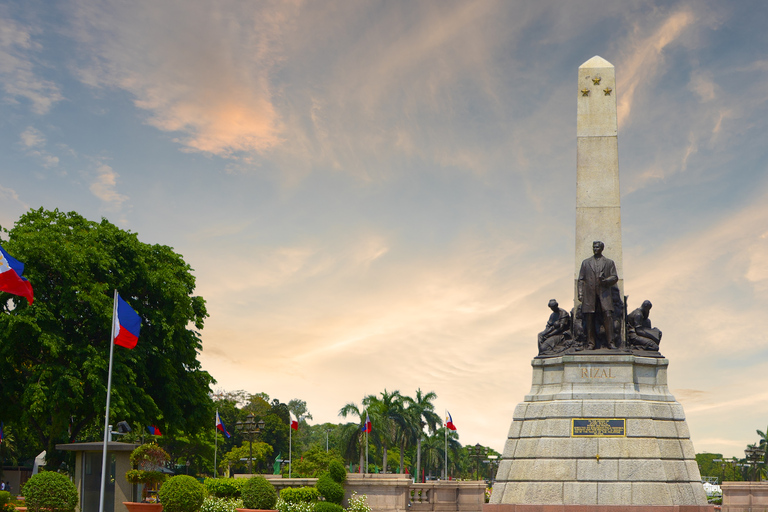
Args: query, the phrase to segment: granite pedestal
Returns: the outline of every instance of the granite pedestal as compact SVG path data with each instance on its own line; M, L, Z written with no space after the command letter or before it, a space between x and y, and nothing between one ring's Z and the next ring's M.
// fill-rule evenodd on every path
M531 391L516 408L494 485L490 503L494 505L515 505L519 507L526 505L548 505L547 510L566 510L572 506L600 506L600 510L618 509L699 510L710 510L702 484L682 406L672 396L667 387L668 359L625 354L598 355L585 353L532 360L533 378ZM487 507L502 512L506 507Z

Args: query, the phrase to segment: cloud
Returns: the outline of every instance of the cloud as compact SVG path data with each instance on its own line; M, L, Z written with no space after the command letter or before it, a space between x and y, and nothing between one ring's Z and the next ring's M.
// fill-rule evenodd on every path
M30 205L21 199L16 191L10 188L4 187L0 184L0 204L4 205L0 212L0 226L8 229L18 220L19 216L30 208Z
M27 149L27 155L32 157L41 162L44 168L50 168L57 167L59 163L59 158L51 154L44 149L47 142L45 135L41 132L30 125L20 135L20 144Z
M41 46L33 40L34 31L30 27L22 25L11 19L4 16L0 10L0 76L7 101L16 102L18 98L23 98L31 103L31 110L36 114L44 114L48 112L53 104L63 99L58 87L55 83L42 78L36 73L34 60L35 54L41 50Z
M119 193L115 189L119 175L108 165L102 164L96 169L97 174L94 180L91 184L89 188L92 194L105 203L108 208L112 210L118 210L129 197Z
M629 119L635 97L635 93L638 86L652 83L663 62L663 52L666 47L674 43L686 29L695 25L697 18L695 13L690 8L684 7L668 16L650 35L643 36L641 28L637 26L624 51L625 56L622 60L621 69L618 75L618 87L619 101L617 107L619 129L623 127Z
M81 80L89 85L119 88L133 95L135 105L148 113L147 123L161 130L177 134L175 140L187 150L227 157L249 152L264 153L283 141L281 120L274 104L275 91L271 78L280 60L281 32L292 16L293 4L280 2L242 3L227 1L217 3L180 1L159 3L148 1L136 3L105 2L98 5L83 1L77 3L75 29L85 58L81 59L77 73Z

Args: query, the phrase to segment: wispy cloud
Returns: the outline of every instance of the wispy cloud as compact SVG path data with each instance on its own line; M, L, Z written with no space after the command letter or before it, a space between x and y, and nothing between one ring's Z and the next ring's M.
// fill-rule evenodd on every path
M119 210L124 202L129 198L125 195L121 194L116 191L117 179L119 176L110 166L102 163L97 168L95 177L89 188L92 194L102 201L107 208L111 210Z
M2 78L6 101L15 102L22 98L30 103L31 110L37 114L44 114L48 112L53 104L63 99L58 86L54 83L39 76L35 69L35 56L41 49L40 43L35 42L33 30L29 27L3 16L4 11L0 10L0 78Z
M34 127L29 126L20 134L20 144L25 148L28 155L40 161L44 168L50 168L58 166L59 162L59 158L49 153L45 148L47 141L45 135Z

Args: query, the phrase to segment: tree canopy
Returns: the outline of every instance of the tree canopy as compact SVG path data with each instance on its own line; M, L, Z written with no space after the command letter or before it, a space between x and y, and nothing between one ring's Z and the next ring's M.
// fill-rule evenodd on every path
M72 213L39 209L25 213L7 234L6 250L25 263L25 275L33 285L36 301L31 305L19 297L0 292L0 396L4 396L3 414L6 424L30 425L41 447L48 451L50 465L55 443L72 442L89 429L102 429L105 406L113 295L115 289L143 318L139 344L132 351L116 346L114 358L111 420L156 425L169 432L193 432L211 423L210 386L215 380L201 368L197 357L202 345L199 332L207 315L204 298L194 295L195 279L188 264L169 246L140 243L137 234L122 230L104 219L97 223Z

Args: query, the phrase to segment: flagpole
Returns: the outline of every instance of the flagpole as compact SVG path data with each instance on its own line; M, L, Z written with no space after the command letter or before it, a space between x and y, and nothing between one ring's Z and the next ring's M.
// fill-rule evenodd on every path
M368 439L369 431L370 430L368 426L369 421L369 417L366 409L366 417L365 446L366 455L365 466L365 473L367 474L369 471L369 464L368 447L369 443Z
M292 464L292 432L293 428L289 425L289 478L291 478ZM291 422L292 421L289 413L289 422ZM297 419L298 421L298 416Z
M445 468L444 479L447 480L448 478L448 470L447 472L448 464L448 449L447 436L448 428L447 421L448 413L446 408L446 412L445 417L446 417L445 430L445 459L444 464Z
M218 408L217 406L216 412L216 416L214 420L215 424L214 428L215 440L214 466L214 478L217 478L217 446L218 436L216 424L216 418L218 418Z
M118 293L115 288L113 299L113 310L111 331L111 335L109 343L110 347L108 373L107 395L103 444L100 493L99 502L99 512L104 512L104 501L106 477L107 454L108 440L110 436L109 423L109 416L111 392L112 371L115 333L115 319L117 315L117 299Z

